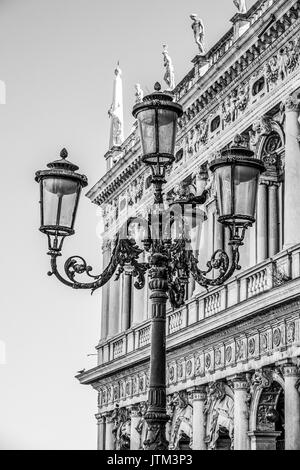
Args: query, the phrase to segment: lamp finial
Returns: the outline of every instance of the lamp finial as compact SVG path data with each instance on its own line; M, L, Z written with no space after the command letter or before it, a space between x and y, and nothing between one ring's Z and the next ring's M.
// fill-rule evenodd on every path
M60 157L65 160L66 158L67 160L68 154L68 150L67 152L66 148L63 148L60 153Z
M158 92L161 90L161 86L159 82L156 82L154 86L154 90Z

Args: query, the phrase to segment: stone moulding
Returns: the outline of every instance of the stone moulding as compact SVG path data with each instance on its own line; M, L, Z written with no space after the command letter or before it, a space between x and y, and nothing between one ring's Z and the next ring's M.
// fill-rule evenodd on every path
M283 336L282 341L285 345L285 351L278 355L270 350L268 354L256 357L254 362L249 356L244 364L236 362L234 366L224 365L223 369L218 372L216 362L218 358L217 351L223 347L212 334L211 341L214 345L209 347L196 340L190 349L181 348L179 354L177 350L168 354L167 368L168 384L168 393L173 393L180 390L224 379L232 375L266 367L291 356L291 351L296 355L300 353L300 315L299 302L289 305L289 313L284 312L278 321L278 313L275 311L257 325L257 318L248 323L247 329L243 323L242 327L247 340L252 337L251 329L255 326L258 330L258 340L264 333L264 328L270 329L274 332L279 325L294 324L297 332L293 343L287 345L286 340ZM146 399L147 384L149 379L148 365L139 365L114 374L110 377L93 381L92 385L99 392L98 401L99 410L111 410L117 402L121 406L126 406L130 403L137 403ZM228 328L226 332L229 342L237 344L239 339L234 330ZM187 371L190 363L195 365L194 369L192 364L188 377ZM177 369L177 373L170 374L172 369ZM210 358L209 364L206 359Z

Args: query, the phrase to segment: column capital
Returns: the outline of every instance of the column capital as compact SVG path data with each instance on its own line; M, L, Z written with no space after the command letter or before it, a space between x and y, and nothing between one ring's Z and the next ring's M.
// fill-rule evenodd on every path
M98 425L103 424L104 424L106 420L105 415L101 413L97 413L96 415L95 413L95 417L97 421L97 423Z
M140 408L138 405L132 405L126 408L130 411L131 417L132 418L139 418L141 417L141 413Z
M207 387L204 385L200 385L202 386L196 386L188 389L188 393L190 393L193 401L205 401L207 397Z
M114 420L114 412L112 411L108 411L103 413L103 417L105 418L107 424L109 424L113 422Z
M124 274L129 276L130 274L130 277L133 273L135 268L129 263L126 263L124 266Z
M281 365L284 378L285 377L299 377L300 379L300 369L295 363L288 361L282 364Z
M246 374L242 373L240 374L238 374L230 378L234 386L234 390L248 390L249 388L249 382L247 378Z
M285 106L285 112L299 112L300 110L300 102L296 95L294 94L292 94L287 97L284 102Z
M267 179L260 178L259 181L259 185L263 186L267 186L269 182Z

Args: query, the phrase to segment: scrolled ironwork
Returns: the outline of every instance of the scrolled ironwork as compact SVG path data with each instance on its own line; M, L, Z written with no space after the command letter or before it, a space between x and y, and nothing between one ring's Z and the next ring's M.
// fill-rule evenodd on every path
M120 239L117 237L114 249L109 264L100 275L91 275L92 269L81 256L73 256L67 259L64 265L64 269L65 277L60 274L57 264L57 258L61 255L59 251L53 250L49 252L51 259L51 270L48 275L54 275L64 284L75 289L89 289L93 292L105 284L116 274L116 280L118 280L126 264L130 264L134 267L132 274L137 279L134 285L137 289L142 289L145 284L145 273L148 267L146 263L140 263L137 261L142 251L133 239ZM81 282L77 281L76 276L84 274L93 279L93 282Z
M159 265L160 258L166 262L168 275L168 291L169 299L173 309L180 308L184 303L186 295L186 287L192 275L198 284L206 288L217 286L222 284L231 277L235 270L239 270L239 242L234 242L230 245L232 252L231 261L228 254L223 250L217 250L207 263L207 270L199 269L199 261L194 254L189 240L184 238L173 240L156 240L146 239L145 248L149 253L151 262L147 263L138 261L143 250L139 248L134 239L122 239L117 236L115 246L109 264L100 275L92 275L92 267L80 256L73 256L67 259L64 265L64 273L66 277L60 274L57 264L57 258L61 255L59 251L53 250L49 252L51 259L51 271L47 274L54 275L64 284L75 289L89 289L93 292L105 284L115 275L115 280L119 279L127 264L132 266L131 274L135 280L134 287L141 290L145 285L145 274L151 267ZM78 282L77 277L83 274L91 278L93 282ZM218 276L211 278L207 276L214 271L218 271Z

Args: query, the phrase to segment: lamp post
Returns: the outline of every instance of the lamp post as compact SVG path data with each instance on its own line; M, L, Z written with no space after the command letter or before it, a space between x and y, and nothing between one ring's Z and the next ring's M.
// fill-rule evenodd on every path
M49 275L54 275L66 285L78 289L96 290L110 280L116 272L116 279L131 265L135 288L142 289L145 284L145 272L149 271L149 282L152 318L149 397L146 417L148 432L144 447L149 450L166 450L168 446L165 429L168 418L166 411L166 305L168 297L173 308L178 308L184 304L186 286L191 274L200 285L205 287L221 285L232 276L235 270L239 269L239 248L243 243L246 229L255 221L254 217L259 174L265 169L261 162L253 158L253 152L236 143L221 153L221 157L211 164L210 168L215 177L217 192L217 201L220 213L219 221L229 228L230 234L229 248L232 252L231 260L225 251L217 250L207 264L207 270L201 270L191 248L189 236L184 230L174 238L166 228L164 218L166 212L163 205L164 199L162 189L165 179L166 168L173 163L176 138L177 120L182 114L181 105L174 103L171 94L160 92L160 84L155 84L155 92L143 98L143 102L134 106L133 113L139 125L144 164L151 168L154 193L155 218L145 220L146 236L143 241L144 249L149 255L148 263L141 263L137 260L143 251L128 235L129 220L117 234L115 247L110 262L102 274L92 275L92 269L81 256L70 257L64 264L64 275L59 274L57 259L61 254L64 238L74 233L74 224L81 188L87 185L86 177L77 173L78 168L66 160L67 154L64 149L61 154L61 159L48 165L49 170L36 172L36 179L41 185L41 231L47 234L49 242L49 254L51 258L51 270ZM193 216L198 205L204 203L207 197L207 190L195 197L183 192L170 206L170 229L177 221L175 207L182 209L180 219ZM91 278L91 282L82 283L77 280L77 275L85 274ZM208 277L213 270L217 270L219 274L212 278Z

